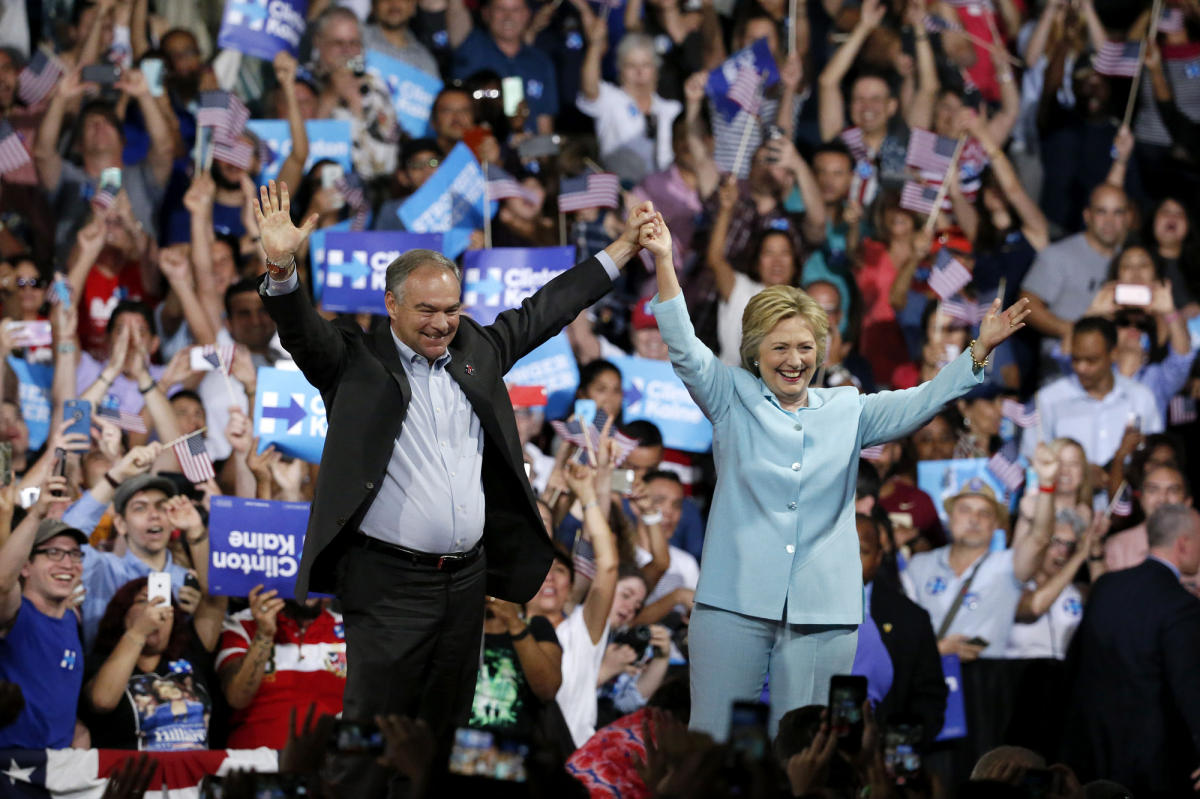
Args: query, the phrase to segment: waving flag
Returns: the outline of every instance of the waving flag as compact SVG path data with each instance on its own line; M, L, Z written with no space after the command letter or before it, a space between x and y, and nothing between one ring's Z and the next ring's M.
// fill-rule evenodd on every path
M1184 31L1184 16L1182 10L1178 8L1164 8L1161 16L1159 20L1157 30L1161 33L1178 33Z
M240 135L250 117L249 111L241 100L231 92L218 90L201 92L199 107L196 117L196 125L214 128L214 137L217 142L232 143Z
M97 408L97 415L113 423L120 429L128 432L144 434L148 432L144 420L140 414L131 413L120 409L119 403L111 394Z
M767 42L766 38L760 38L732 55L721 64L709 72L705 89L715 111L721 114L723 118L731 121L745 108L734 99L731 90L737 79L742 78L744 70L752 70L761 80L760 92L772 86L779 81L779 72Z
M901 192L900 203L901 207L923 214L933 213L937 199L938 192L936 188L922 185L913 181L906 181Z
M1107 511L1107 516L1117 516L1126 517L1132 515L1133 509L1132 503L1129 493L1129 484L1123 481L1110 502Z
M584 425L579 419L571 419L567 421L557 420L552 421L551 425L557 435L566 442L582 449L595 449L599 446L602 430L607 418L604 411L598 409L596 418L592 424ZM610 438L618 448L613 465L620 466L628 456L637 446L637 440L618 431L610 430Z
M195 484L203 483L215 477L212 461L207 453L204 438L197 432L174 444L173 449L178 459L184 475Z
M221 345L205 345L200 348L201 356L215 370L223 370L226 375L231 373L235 349L233 343Z
M763 78L751 64L744 63L739 68L736 76L729 88L728 97L752 115L757 115L761 104L761 93L763 82Z
M964 298L956 298L952 297L941 302L941 312L951 319L961 322L969 326L974 326L980 324L986 315L988 307Z
M255 150L252 145L240 139L235 139L229 142L215 141L213 148L213 159L243 170L250 170Z
M951 21L935 14L926 14L923 18L922 22L926 31L932 33L941 33L947 31L959 31L963 30L962 26L956 21Z
M12 127L7 120L0 120L0 174L4 174L21 168L31 163L31 158L20 137Z
M869 153L860 128L856 127L846 128L839 136L850 152L856 161L863 161L868 160Z
M1002 416L1009 419L1022 428L1037 427L1040 423L1040 416L1035 406L1020 403L1011 399L1006 399L1002 401L1001 412Z
M860 452L860 458L873 462L880 461L883 457L884 444L879 444L870 447L862 448Z
M370 208L365 197L361 180L356 173L345 173L335 181L334 188L343 196L352 213L351 231L361 231L365 230Z
M1168 411L1169 424L1174 425L1180 425L1194 422L1197 418L1197 409L1196 402L1193 398L1181 395L1174 395L1170 401Z
M1015 442L1008 442L987 461L987 468L1005 487L1010 492L1015 491L1021 486L1025 479L1025 469L1020 465Z
M600 207L615 208L619 207L619 181L616 175L608 173L590 173L586 175L565 179L560 183L559 208L562 213Z
M929 287L943 300L948 299L958 292L972 280L972 274L945 246L938 251L928 282Z
M35 105L47 96L65 71L59 58L39 48L18 76L18 95L20 100L28 106Z
M502 169L489 163L486 170L487 178L487 199L491 201L498 201L506 199L522 199L532 203L537 203L537 194L525 188L511 175Z
M1140 42L1136 41L1119 42L1105 41L1095 55L1092 64L1096 72L1109 76L1120 77L1133 77L1137 73L1141 46Z
M911 131L905 164L940 174L945 174L950 167L957 145L957 140L939 135L924 129L915 128Z

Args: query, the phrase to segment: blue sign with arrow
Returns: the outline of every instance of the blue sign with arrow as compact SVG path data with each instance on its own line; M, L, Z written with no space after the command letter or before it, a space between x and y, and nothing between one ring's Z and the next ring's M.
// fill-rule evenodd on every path
M329 231L324 237L323 256L323 286L321 300L323 308L329 311L354 313L365 312L386 316L384 297L386 289L386 271L389 265L403 253L413 249L427 249L442 251L443 235L435 232L424 234L392 231L352 232Z
M323 399L317 389L310 385L299 370L259 367L253 419L255 433L259 438L259 452L272 444L283 454L312 463L319 463L328 427Z
M712 426L675 373L670 362L631 356L618 356L610 359L622 373L624 420L629 421L643 419L653 422L662 431L665 447L692 452L706 452L712 446Z
M498 248L467 251L463 257L463 303L465 312L481 324L491 324L499 313L518 306L547 283L574 265L575 250L573 246L537 248Z

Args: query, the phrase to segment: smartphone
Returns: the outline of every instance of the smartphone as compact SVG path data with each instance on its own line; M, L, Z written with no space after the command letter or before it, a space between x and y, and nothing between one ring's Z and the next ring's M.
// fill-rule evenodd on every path
M198 591L202 589L199 581L195 574L188 572L184 579L183 586L192 588Z
M106 192L114 197L120 192L122 185L122 173L120 167L109 167L102 170L98 184L98 192Z
M21 490L19 498L20 504L23 509L28 509L35 505L40 496L40 486L29 486Z
M12 482L13 477L12 462L12 455L13 453L12 442L0 442L0 477L4 486L9 486Z
M767 724L769 713L769 706L760 702L744 701L734 701L732 705L728 741L733 751L741 753L751 760L760 761L766 756L770 745L767 730Z
M519 105L524 99L524 91L523 78L515 76L501 78L501 91L503 107L503 111L506 117L513 117L517 115Z
M374 721L356 721L344 719L338 719L329 743L331 751L342 754L349 754L379 756L384 750L384 741L382 733Z
M51 322L43 320L26 321L8 320L3 324L9 332L14 347L34 347L47 346L52 343L52 337Z
M867 699L867 677L857 675L832 675L830 682L828 707L831 728L838 738L838 747L844 752L855 753L860 750L865 722L862 707Z
M1117 284L1114 293L1114 300L1117 305L1146 307L1150 305L1152 300L1152 291L1150 287L1138 284Z
M521 142L518 146L518 156L523 160L530 160L538 158L556 156L560 153L561 137L557 134L550 134L531 137Z
M145 78L151 96L156 97L162 96L163 92L163 85L164 65L162 59L154 57L147 57L142 60L139 65L139 69Z
M291 799L295 797L306 797L319 795L310 787L310 776L301 774L259 773L240 774L239 780L248 780L252 786L252 796L256 799ZM241 789L237 788L233 794L226 791L225 778L209 774L200 785L200 796L204 799L231 799L235 796L242 796Z
M171 581L170 574L164 571L151 571L148 576L148 586L147 601L153 603L156 598L161 598L164 604L169 605L171 600Z
M898 724L886 726L884 733L884 762L889 775L901 785L906 779L920 773L922 767L921 756L919 750L923 734L923 727L918 724Z
M67 434L79 433L90 438L91 422L91 403L85 400L69 399L64 402L64 420L70 420L71 424L66 431Z
M584 399L575 400L574 407L574 416L580 423L586 426L589 426L595 423L597 412L597 405L594 400Z
M611 491L626 496L631 495L635 478L635 471L631 469L617 469L612 473L610 488Z
M990 644L989 640L979 636L974 636L966 641L969 645L987 648Z
M213 128L209 126L197 126L196 131L193 158L194 172L198 173L210 171L213 158Z
M111 86L116 82L120 74L120 67L110 64L92 64L83 67L80 78L82 83L94 83L104 86Z
M1049 769L1041 769L1035 768L1026 770L1020 785L1032 799L1043 799L1043 797L1057 796L1062 794L1062 780L1058 773Z
M492 780L508 782L526 782L526 764L529 748L524 742L486 731L460 727L456 732L449 760L449 771L454 774L471 777L480 777Z

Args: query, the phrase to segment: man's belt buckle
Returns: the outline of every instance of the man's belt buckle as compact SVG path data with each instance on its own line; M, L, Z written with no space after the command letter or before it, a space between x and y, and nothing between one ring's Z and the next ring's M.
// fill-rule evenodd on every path
M437 567L438 570L442 570L445 562L448 558L444 555L438 558Z

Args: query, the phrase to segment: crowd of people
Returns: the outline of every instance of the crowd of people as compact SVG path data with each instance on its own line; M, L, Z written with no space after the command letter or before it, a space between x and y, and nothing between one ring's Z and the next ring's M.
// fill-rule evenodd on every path
M548 796L1184 796L1200 785L1200 516L1191 509L1200 365L1200 4L1193 0L789 0L309 0L299 49L262 60L220 43L225 1L53 0L0 7L0 607L0 750L88 748L160 751L268 747L284 751L273 786L337 796L478 794ZM578 266L493 332L461 318L459 262L418 250L388 268L388 317L325 311L315 230L405 231L400 209L460 145L515 184L467 249L574 245ZM314 503L297 599L261 584L241 598L211 593L208 511L218 496ZM578 368L576 438L513 385L511 405L455 388L449 364L490 381L561 326ZM260 367L299 368L331 409L322 465L261 446L252 419ZM714 429L711 453L677 450L650 418L629 418L619 363L624 355L669 363ZM255 119L283 121L291 140L273 181L260 178L273 153L245 123L210 163L195 158L203 94L235 94ZM367 54L392 57L438 82L425 136L409 134ZM565 212L558 200L569 180L603 173L620 182L616 199ZM311 152L306 122L348 121L350 169ZM829 700L831 678L866 678L851 734ZM526 494L541 513L537 539L500 547L494 529L534 525ZM144 760L110 787L130 797L155 784ZM347 745L345 721L378 728L375 741ZM229 779L224 795L255 795L254 774ZM394 407L371 392L391 388L383 364L407 393ZM179 440L212 462L211 477L197 475ZM506 460L521 458L529 486L511 480ZM422 473L427 442L446 474ZM426 580L424 552L449 582Z

